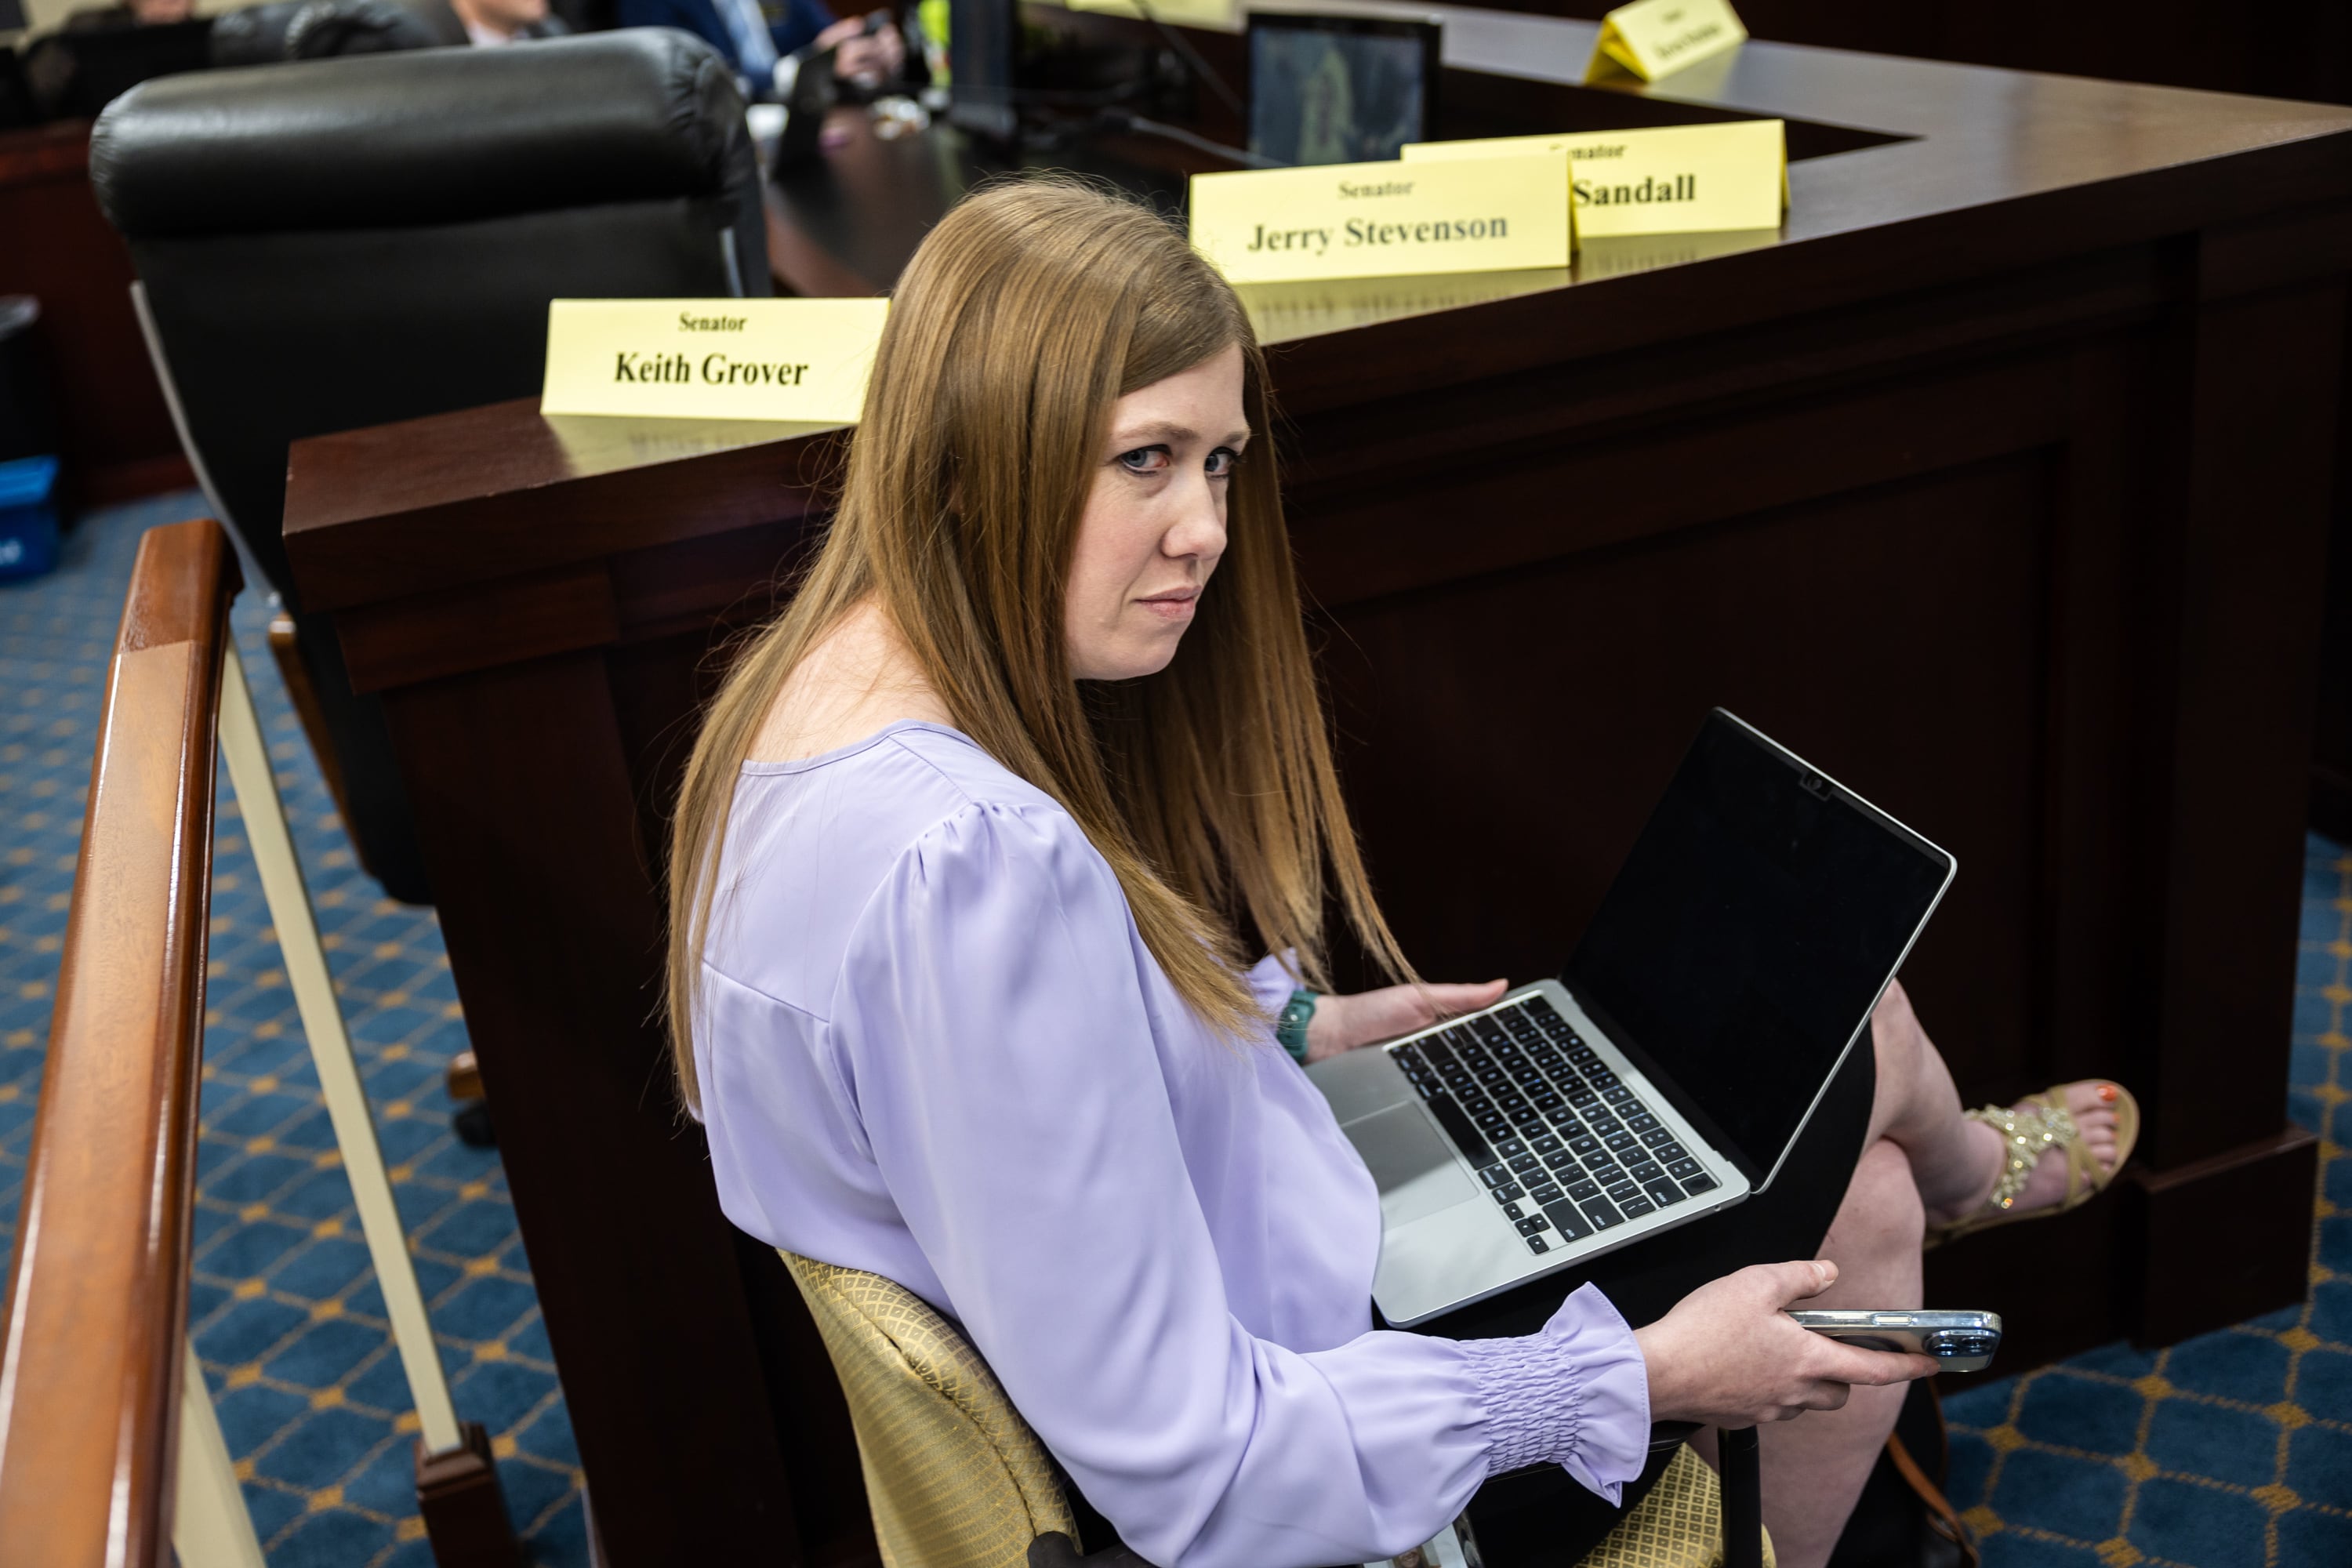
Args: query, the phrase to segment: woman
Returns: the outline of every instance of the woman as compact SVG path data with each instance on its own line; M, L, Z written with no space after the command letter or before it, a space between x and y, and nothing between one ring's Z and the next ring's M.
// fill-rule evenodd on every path
M1537 1332L1476 1341L1372 1331L1369 1300L1381 1225L1371 1179L1268 1026L1298 978L1322 989L1327 903L1401 984L1318 1002L1305 1032L1309 1057L1358 1047L1498 996L1503 985L1416 985L1369 890L1333 773L1278 508L1264 367L1233 290L1157 216L1073 184L1001 184L965 202L933 230L900 280L831 532L787 613L743 652L712 707L687 772L672 849L671 1019L683 1091L705 1121L725 1212L770 1244L897 1279L960 1321L1083 1495L1150 1562L1271 1568L1383 1558L1434 1535L1489 1474L1549 1462L1612 1503L1640 1473L1653 1420L1744 1423L1848 1406L1767 1460L1807 1469L1806 1485L1766 1488L1784 1562L1822 1560L1923 1358L1869 1352L1806 1334L1780 1314L1794 1300L1916 1302L1921 1205L1948 1220L1986 1201L2001 1159L1993 1131L1964 1121L1942 1065L1895 993L1881 1014L1872 1140L1833 1229L1851 1247L1715 1279L1638 1332L1590 1285L1569 1296ZM2084 1140L2115 1163L2114 1114L2082 1102Z

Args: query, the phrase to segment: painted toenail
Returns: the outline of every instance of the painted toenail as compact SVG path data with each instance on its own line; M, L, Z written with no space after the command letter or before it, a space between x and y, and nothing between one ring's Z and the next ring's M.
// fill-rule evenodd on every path
M2098 1097L2102 1101L2111 1103L2117 1100L2119 1091L2116 1086L2110 1083L2103 1083L2098 1089Z

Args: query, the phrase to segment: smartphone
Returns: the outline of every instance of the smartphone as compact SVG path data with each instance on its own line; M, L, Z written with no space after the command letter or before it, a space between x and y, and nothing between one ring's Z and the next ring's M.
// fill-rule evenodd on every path
M1868 1349L1927 1354L1939 1360L1944 1370L1957 1373L1979 1372L1989 1365L2002 1336L2002 1320L1997 1312L1918 1310L1792 1310L1787 1314L1803 1328Z

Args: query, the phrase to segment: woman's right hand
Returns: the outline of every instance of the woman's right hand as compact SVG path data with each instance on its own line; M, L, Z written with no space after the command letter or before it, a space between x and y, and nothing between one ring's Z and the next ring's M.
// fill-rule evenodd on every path
M1882 1385L1909 1381L1938 1371L1937 1362L1926 1355L1866 1350L1812 1332L1784 1315L1785 1307L1826 1289L1838 1277L1834 1262L1821 1260L1753 1266L1711 1282L1684 1298L1665 1317L1635 1332L1647 1366L1652 1421L1683 1420L1731 1428L1792 1418L1807 1411L1842 1408L1853 1384Z

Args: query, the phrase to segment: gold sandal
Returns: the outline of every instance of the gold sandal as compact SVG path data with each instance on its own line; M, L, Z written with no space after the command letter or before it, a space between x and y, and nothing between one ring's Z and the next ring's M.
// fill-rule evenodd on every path
M2127 1089L2103 1079L2116 1090L2116 1154L2113 1169L2103 1168L2097 1157L2079 1140L2077 1125L2063 1101L2067 1085L2055 1086L2011 1108L1990 1106L1965 1112L1965 1119L1990 1124L2003 1135L2007 1145L2007 1163L1982 1209L1959 1220L1928 1228L1923 1245L1925 1250L1992 1226L2068 1213L2105 1190L2132 1155L2140 1124L2139 1108ZM2013 1207L2041 1157L2053 1149L2063 1151L2067 1162L2067 1184L2063 1196L2056 1205L2019 1212Z

